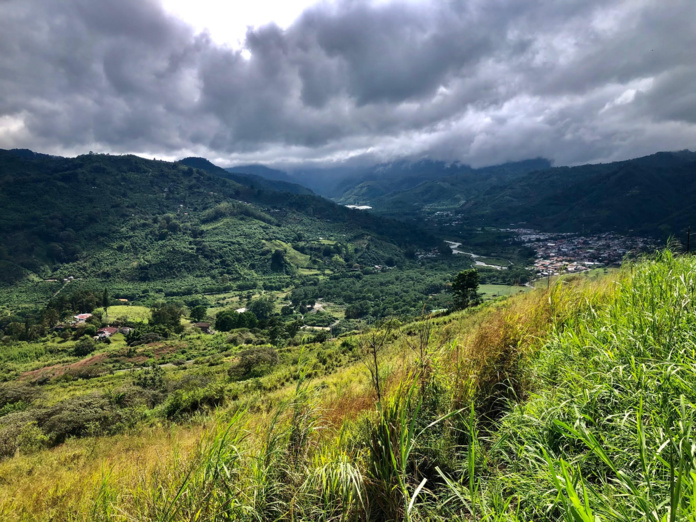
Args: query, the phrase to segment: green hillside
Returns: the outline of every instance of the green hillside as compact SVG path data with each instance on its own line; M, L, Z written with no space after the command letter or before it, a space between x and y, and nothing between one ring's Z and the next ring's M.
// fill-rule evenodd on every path
M438 205L459 205L472 195L500 182L508 181L528 172L550 167L550 163L542 158L478 169L474 169L467 165L428 160L414 161L399 161L387 164L377 165L354 175L338 184L331 196L341 203L359 203L371 205L380 212L397 209L401 212L414 210L424 203L436 201ZM405 198L400 195L405 193L409 194Z
M612 163L572 167L538 168L511 170L492 168L460 173L424 183L409 189L373 200L374 212L402 218L414 218L440 211L449 211L469 226L517 226L551 231L590 232L620 231L665 236L682 232L696 220L696 152L664 152L638 159Z
M333 273L387 262L406 263L405 250L436 245L436 239L409 226L345 208L312 194L279 192L251 177L235 176L237 181L220 177L214 170L233 176L208 163L205 170L187 164L148 160L132 156L86 155L71 159L0 151L0 282L4 303L44 300L60 290L62 279L73 277L72 286L103 286L107 282L114 292L131 299L150 292L178 295L195 292L232 290L238 287L253 288L265 281L270 288L286 285L302 269ZM337 246L328 252L322 241L331 239ZM274 240L287 245L280 249L272 247Z
M696 466L692 439L696 412L694 337L695 260L665 252L604 277L562 277L553 286L450 315L405 323L385 322L375 329L329 341L294 344L275 350L268 346L246 347L217 334L205 335L189 328L176 339L131 345L119 334L84 358L74 354L79 342L51 337L5 349L1 363L19 371L0 387L0 513L4 520L283 520L422 520L579 521L689 520L695 514Z
M287 180L277 179L279 176L271 178L254 173L260 171L267 175L270 173L260 168L250 168L248 172L244 172L237 169L224 169L213 164L204 158L190 157L178 161L183 165L203 170L211 174L228 179L238 183L259 189L266 190L285 192L296 194L313 194L312 190ZM271 173L275 172L268 168Z

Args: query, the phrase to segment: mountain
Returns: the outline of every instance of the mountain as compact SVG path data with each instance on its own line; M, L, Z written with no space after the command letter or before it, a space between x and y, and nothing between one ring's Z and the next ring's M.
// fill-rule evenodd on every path
M311 190L296 183L266 177L252 173L245 173L219 167L204 158L188 157L178 162L184 165L201 169L216 176L228 179L243 185L264 190L271 190L285 192L289 192L295 194L314 194ZM259 166L258 171L273 171Z
M412 187L385 193L371 200L371 204L378 213L403 217L417 214L425 210L435 210L457 208L494 186L507 185L531 172L551 167L548 160L540 158L476 169L460 165L438 170L448 175L420 182Z
M334 199L343 203L362 203L367 204L374 203L374 200L383 196L415 187L422 183L452 175L459 172L467 172L472 170L469 166L456 163L450 164L442 162L429 160L422 160L415 162L403 160L385 164L377 165L365 171L358 178L346 180L337 186L337 194Z
M277 169L270 168L266 166L258 164L251 165L247 165L225 168L225 170L231 173L255 175L269 180L282 181L289 183L297 183L297 180L285 172Z
M401 160L364 167L334 167L322 169L303 169L292 172L291 176L302 184L323 195L343 204L366 204L378 206L383 204L382 199L386 202L392 195L408 191L428 182L436 183L440 180L445 180L445 187L458 177L481 174L481 181L487 183L485 178L496 174L506 174L510 176L535 170L549 168L551 163L544 159L536 159L478 169L456 162L445 162L426 159L416 161Z
M41 285L42 280L72 277L97 284L106 280L116 291L138 293L153 287L175 295L184 288L242 284L251 288L295 275L299 270L343 272L355 264L365 265L382 264L385 259L405 260L404 248L436 244L436 239L408 225L346 208L315 195L272 190L243 175L238 182L210 172L218 168L199 159L173 163L145 159L134 156L85 155L74 158L28 157L0 149L0 285Z
M344 204L370 203L374 199L383 195L408 189L416 186L423 182L448 176L463 170L472 170L468 166L457 163L448 163L424 159L419 161L401 160L392 162L360 167L351 167L347 166L324 168L303 169L292 172L292 176L317 192Z
M347 194L364 196L361 202L371 205L374 213L399 219L419 219L438 211L446 211L456 215L456 221L475 226L490 225L498 227L521 226L550 231L593 232L620 231L663 236L684 231L686 227L696 223L696 153L688 151L658 153L640 158L604 164L590 164L572 167L551 167L547 160L539 159L477 169L459 166L450 168L456 170L452 174L425 181L404 190L382 190L386 184L375 181L364 182L352 188Z
M532 172L517 179L512 183L499 183L459 207L462 217L468 221L500 225L519 223L540 229L564 231L631 231L650 234L665 234L675 233L696 222L696 153L688 151L662 152L646 157L606 164L554 168Z

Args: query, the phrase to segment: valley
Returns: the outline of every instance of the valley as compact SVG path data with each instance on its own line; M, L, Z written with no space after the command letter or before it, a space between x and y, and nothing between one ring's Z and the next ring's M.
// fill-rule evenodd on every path
M405 495L371 489L384 487L373 467L381 459L371 443L392 408L407 408L422 428L417 447L431 467L429 495L449 495L447 483L433 477L456 472L447 462L456 452L456 434L476 420L482 427L514 416L496 402L545 384L523 384L510 357L530 366L566 319L583 316L587 301L609 307L614 281L633 281L622 262L648 273L663 266L652 258L661 238L614 231L586 234L561 230L482 224L469 217L460 198L454 208L449 199L406 211L387 204L384 186L376 207L327 200L273 170L227 171L199 157L172 162L95 154L66 159L0 150L1 221L0 370L0 515L9 520L35 517L40 510L82 516L99 503L107 513L116 508L134 518L152 518L152 513L131 502L135 476L161 491L183 490L194 504L202 500L198 488L174 466L179 450L197 480L206 480L199 466L210 466L210 448L227 449L221 441L243 417L252 430L235 478L260 496L264 482L296 484L299 497L280 487L275 494L310 511L316 508L313 492L303 497L320 458L371 479L354 482L347 511L382 510L375 518L400 517L401 507L370 507L356 502L356 495ZM481 195L493 189L495 180L522 182L539 161L491 169L484 181L473 169L455 168ZM261 480L253 463L276 428L287 468L272 456ZM73 493L77 480L120 493L109 502ZM413 166L403 193L428 184L438 170L429 163L423 181ZM17 466L35 466L47 482L31 486L15 472ZM462 311L457 274L473 276L471 291ZM114 448L127 448L145 462L145 471L136 471ZM237 488L232 493L245 510L262 509ZM61 466L68 452L75 456L74 473L68 477ZM345 429L357 447L330 440ZM214 513L242 513L208 500ZM218 476L204 488L232 487ZM97 463L109 461L113 475L101 475ZM22 488L32 492L17 503L8 501ZM293 425L305 430L303 442L294 442ZM165 432L182 442L153 442ZM411 399L434 401L421 412ZM537 514L537 504L529 499L523 509ZM157 478L164 469L172 478L164 484ZM146 455L155 446L164 460ZM164 500L155 500L151 509L161 510ZM683 270L686 262L667 260ZM504 480L491 472L490 481ZM174 500L183 514L188 508Z

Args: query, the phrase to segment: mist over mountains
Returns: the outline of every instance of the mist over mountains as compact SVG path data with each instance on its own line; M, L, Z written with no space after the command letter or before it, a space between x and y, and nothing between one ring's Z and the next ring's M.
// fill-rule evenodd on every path
M540 158L475 169L467 165L429 160L411 161L406 160L353 169L344 167L323 169L306 169L287 173L288 177L320 194L343 204L370 205L374 213L402 219L419 219L428 214L439 211L455 212L466 225L526 226L540 229L577 232L582 230L634 232L662 236L681 231L696 219L696 209L693 202L696 194L696 153L684 150L675 152L662 152L639 158L624 161L566 167L552 167L548 160Z

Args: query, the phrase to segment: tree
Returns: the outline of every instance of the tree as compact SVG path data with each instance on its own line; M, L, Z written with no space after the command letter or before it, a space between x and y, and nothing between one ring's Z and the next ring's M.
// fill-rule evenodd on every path
M178 305L174 303L161 303L154 306L151 310L152 319L151 321L153 325L160 325L177 331L181 329L180 320L183 314L182 308Z
M278 354L275 349L269 348L253 348L242 351L238 354L239 362L228 371L229 376L234 379L243 379L263 376L271 370L279 361Z
M452 282L452 292L454 299L454 309L463 309L478 304L479 300L478 292L479 280L479 276L476 269L468 269L461 272L455 276Z
M240 328L255 328L258 322L254 313L248 311L243 313L239 313L234 310L228 309L217 314L215 324L215 329L219 331L228 331Z
M199 322L205 319L207 315L207 306L203 304L195 306L191 309L190 314L191 319L196 322Z
M74 356L82 357L88 355L95 351L96 347L95 343L91 337L85 336L77 343L73 349Z
M286 265L286 260L284 251L280 249L276 249L273 253L271 257L271 270L275 272L279 272L284 270Z
M240 321L240 314L233 310L226 310L217 314L215 322L215 329L224 332L229 331L239 327Z
M108 289L105 288L103 293L102 296L102 306L103 306L106 319L107 322L108 320L108 316L109 296Z
M248 310L254 314L258 320L263 320L268 319L272 314L274 310L274 305L272 301L268 298L261 298L250 302L248 306Z

